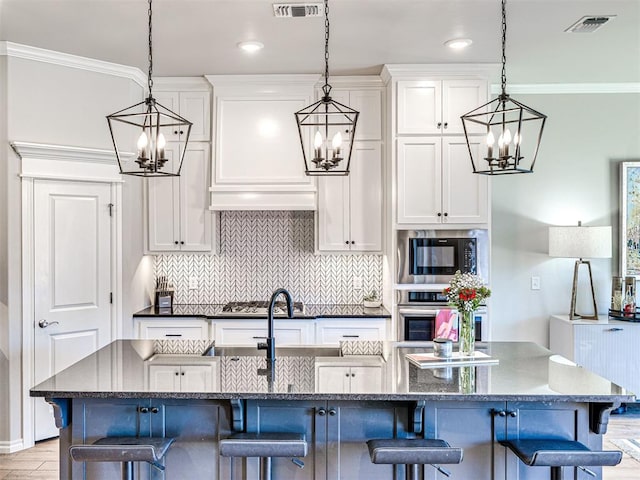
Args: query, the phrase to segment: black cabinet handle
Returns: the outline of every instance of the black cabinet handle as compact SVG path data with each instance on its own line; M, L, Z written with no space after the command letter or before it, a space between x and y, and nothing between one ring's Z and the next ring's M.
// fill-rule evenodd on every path
M345 376L348 377L351 375L348 373L346 373Z
M149 408L147 407L139 407L138 410L139 413L141 413L145 414L149 412Z
M337 413L337 411L333 408L328 411L328 412L330 416L335 416Z
M179 376L179 372L177 370L175 373L176 376Z
M352 240L351 243L353 246L355 243L355 241Z
M159 408L157 407L152 407L151 409L151 413L156 414L159 412Z
M319 416L325 416L327 412L326 411L324 408L320 408L322 409L319 409L317 413L318 413Z
M180 133L181 135L185 133L184 132L183 130L180 130Z
M345 244L349 245L348 244L350 243L348 239L346 242L345 240Z
M506 417L506 411L502 410L497 410L493 409L491 413L495 416L504 417Z
M174 132L173 133L177 135L178 134L178 130L174 130Z
M356 376L354 372L353 374L352 372L351 377L355 377Z
M613 327L608 329L605 331L615 332L619 331L623 331L625 329L618 327Z
M437 124L437 128L441 128L442 126L442 122L438 122Z
M174 244L177 245L178 245L179 242L178 241L174 241Z
M447 211L446 213L445 211L444 216L447 217L448 215Z
M343 338L359 338L359 335L342 335Z
M181 376L184 376L185 374L185 372L181 372Z
M184 241L180 241L180 244L183 245L184 245L185 242Z
M448 122L446 122L445 121L444 126L445 129L448 128Z
M439 211L437 214L438 217L441 217L442 215L441 211L440 213Z
M517 411L508 411L508 413L509 417L513 418L517 417Z
M165 337L182 337L182 334L165 334Z

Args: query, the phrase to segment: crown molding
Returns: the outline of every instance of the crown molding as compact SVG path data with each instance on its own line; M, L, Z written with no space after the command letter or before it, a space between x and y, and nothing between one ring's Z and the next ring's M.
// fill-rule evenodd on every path
M438 76L442 77L449 76L465 76L476 75L485 77L489 77L499 71L500 64L494 63L470 63L466 64L384 64L380 75L386 85L392 78L397 77L408 78L430 76Z
M547 84L516 84L507 86L507 93L512 94L613 94L611 93L635 94L640 93L640 83L634 82L626 83L569 83ZM491 94L497 94L501 93L501 85L497 84L491 84Z
M0 56L5 56L30 60L89 71L108 75L126 78L132 80L140 86L145 88L147 84L147 77L140 69L133 67L79 56L5 41L0 41Z
M22 159L39 160L52 160L75 161L110 164L114 164L116 161L114 150L107 150L78 147L43 144L16 141L11 143L12 148Z
M219 86L257 85L259 86L272 85L278 86L283 85L293 85L314 86L319 80L320 74L273 74L255 75L251 75L206 75L204 76L214 87Z

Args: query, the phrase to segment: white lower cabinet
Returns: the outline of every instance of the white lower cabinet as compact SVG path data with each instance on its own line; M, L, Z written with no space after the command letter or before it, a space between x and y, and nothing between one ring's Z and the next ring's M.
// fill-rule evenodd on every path
M379 392L382 387L382 360L380 356L351 356L321 359L317 357L315 369L316 387L316 392L347 393L362 393Z
M640 394L640 342L640 324L623 321L609 320L605 318L598 321L580 320L570 321L567 316L555 315L550 318L550 349L583 367L637 394Z
M177 339L206 340L210 338L209 328L210 322L203 318L181 317L155 317L150 319L137 320L137 334L139 339Z
M148 383L151 390L157 391L180 392L192 392L215 391L219 389L218 360L213 358L202 359L201 357L186 356L157 355L148 363Z
M357 340L387 340L387 319L383 318L367 318L341 318L319 319L316 322L316 336L315 340L317 344L333 344L337 345L340 341Z
M240 320L215 320L213 323L213 335L216 345L253 345L266 339L268 332L267 319L252 320L248 319L242 319ZM274 332L277 345L305 345L314 343L313 320L286 320L275 320L274 327Z

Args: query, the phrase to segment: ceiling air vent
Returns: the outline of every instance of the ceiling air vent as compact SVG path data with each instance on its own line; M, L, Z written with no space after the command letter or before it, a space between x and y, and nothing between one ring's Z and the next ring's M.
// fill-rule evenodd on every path
M274 16L278 18L309 17L316 17L324 15L324 8L323 3L291 3L287 4L281 3L273 4Z
M575 23L565 30L565 32L572 33L591 33L597 30L605 24L611 19L615 18L615 15L610 15L608 16L587 16L583 17Z

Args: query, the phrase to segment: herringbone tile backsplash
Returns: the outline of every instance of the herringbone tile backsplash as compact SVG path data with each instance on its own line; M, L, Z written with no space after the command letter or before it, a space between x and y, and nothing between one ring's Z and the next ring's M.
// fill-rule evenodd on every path
M290 291L295 301L302 301L306 303L361 303L363 293L376 289L380 294L382 287L382 257L378 255L314 255L314 214L309 211L231 211L221 213L220 238L220 255L190 254L165 254L156 256L155 269L156 276L165 275L176 290L175 303L207 304L234 301L268 300L276 288L284 287ZM353 290L354 277L362 277L363 290ZM198 278L198 289L189 290L189 277Z

